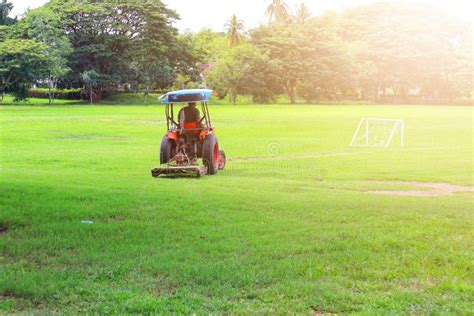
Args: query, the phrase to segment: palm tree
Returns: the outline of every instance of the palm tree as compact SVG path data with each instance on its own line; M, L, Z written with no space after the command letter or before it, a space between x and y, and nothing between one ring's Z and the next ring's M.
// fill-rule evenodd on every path
M242 21L238 19L235 13L227 23L226 25L228 40L228 47L231 48L240 43L241 39L240 31L244 30L244 25Z
M9 12L13 9L13 4L9 2L6 1L8 0L2 0L0 4L0 25L5 25L7 24L9 19L8 16Z
M275 21L279 23L285 22L288 20L289 16L289 8L285 1L286 0L272 0L272 4L271 2L264 13L269 16L269 20L270 22L274 20Z
M295 18L297 22L303 24L311 17L311 13L309 9L304 3L300 3L297 9Z

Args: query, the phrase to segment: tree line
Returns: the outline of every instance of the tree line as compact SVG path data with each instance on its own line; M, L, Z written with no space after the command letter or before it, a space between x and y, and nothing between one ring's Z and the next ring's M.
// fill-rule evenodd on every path
M251 96L254 102L275 102L278 96L285 94L292 104L301 99L310 102L356 99L368 102L410 102L414 98L427 103L441 100L445 102L472 101L473 86L472 31L468 23L457 20L429 4L413 3L378 3L345 10L341 13L330 12L314 17L303 2L293 11L284 0L272 0L263 14L267 15L268 23L246 30L244 21L235 15L231 17L221 33L209 29L179 34L173 24L180 16L158 0L52 0L42 7L28 11L21 20L8 17L13 5L6 0L1 0L0 7L0 92L13 94L17 99L26 98L33 84L48 89L51 103L57 88L83 88L83 97L95 103L117 90L144 91L145 99L149 91L188 88L212 88L223 98L228 97L233 104L239 95Z

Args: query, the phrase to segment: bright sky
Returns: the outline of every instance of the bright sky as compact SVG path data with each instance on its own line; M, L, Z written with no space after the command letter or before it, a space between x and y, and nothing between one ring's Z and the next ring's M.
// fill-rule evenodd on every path
M237 14L238 17L243 20L246 27L253 27L268 20L264 15L265 8L272 0L238 0L236 1L226 0L161 0L180 15L181 19L176 25L181 31L188 29L195 31L205 27L210 27L216 31L223 31L226 22L232 14ZM350 7L377 2L381 0L287 0L287 2L293 10L298 4L304 1L314 15L319 15L325 11L330 10L335 10L339 11L347 7ZM463 19L474 22L474 0L433 0L425 1L440 7L446 11ZM10 0L14 6L13 15L21 15L28 7L33 8L40 6L49 1L47 0ZM387 0L394 2L401 1L410 2L409 0Z

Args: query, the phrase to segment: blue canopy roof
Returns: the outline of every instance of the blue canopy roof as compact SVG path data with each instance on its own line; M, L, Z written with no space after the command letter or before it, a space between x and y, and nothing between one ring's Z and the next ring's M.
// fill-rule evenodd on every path
M190 102L209 101L212 94L212 90L206 89L187 89L185 90L171 91L160 97L165 104L172 103Z

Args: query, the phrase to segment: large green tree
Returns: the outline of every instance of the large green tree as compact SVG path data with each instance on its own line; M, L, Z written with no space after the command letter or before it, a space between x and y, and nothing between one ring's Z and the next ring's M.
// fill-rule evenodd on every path
M54 100L54 92L60 79L64 78L70 69L67 65L69 56L72 52L72 48L68 38L65 32L61 27L61 22L58 15L46 7L41 8L29 11L25 18L20 22L18 27L23 30L27 38L35 40L44 43L47 47L44 53L48 56L47 78L38 78L46 81L49 91L49 103L51 104Z
M286 91L292 104L296 103L296 88L299 83L314 88L327 88L329 85L332 89L341 76L341 67L344 63L343 52L341 51L334 32L326 30L319 24L313 21L312 23L298 24L300 23L276 24L272 24L268 26L263 26L253 31L252 36L252 42L268 54L270 58L278 64L280 80Z
M472 33L469 25L426 3L378 3L373 5L361 6L348 10L338 17L334 17L334 24L337 28L340 36L350 47L353 61L353 69L356 76L358 91L366 98L370 96L372 100L389 102L386 92L390 94L392 102L407 102L410 89L420 89L420 95L428 100L438 97L452 98L460 94L454 87L459 78L465 78L461 73L468 69L467 59L462 58L460 43Z
M150 61L159 60L164 65L170 65L178 70L183 68L182 61L182 54L183 48L177 40L177 30L171 25L178 17L176 13L168 8L159 0L106 0L102 1L86 0L52 0L46 6L59 15L62 27L66 32L74 50L69 60L69 65L72 70L70 78L71 83L82 83L82 74L93 69L97 74L97 81L94 85L94 101L100 100L103 90L121 84L126 84L134 77L134 71L130 65L135 61L145 55ZM146 46L146 53L142 50Z
M227 95L231 103L235 104L238 95L248 95L252 96L255 102L262 102L271 101L274 96L281 92L277 75L277 66L262 52L251 44L243 44L232 49L222 58L218 60L210 70L206 73L206 81L210 87L216 90L222 96Z
M173 86L174 89L196 88L205 86L204 80L205 72L204 70L211 67L219 60L227 55L229 51L228 44L228 40L226 34L222 32L215 32L208 28L206 28L194 33L186 32L178 36L178 41L181 42L183 47L185 47L181 52L188 58L187 65L187 71L179 71Z
M16 39L7 39L0 42L0 90L2 94L2 99L4 93L11 93L18 99L26 98L28 90L31 84L35 83L38 78L44 78L48 71L48 56L44 53L47 47L43 44L32 40Z

